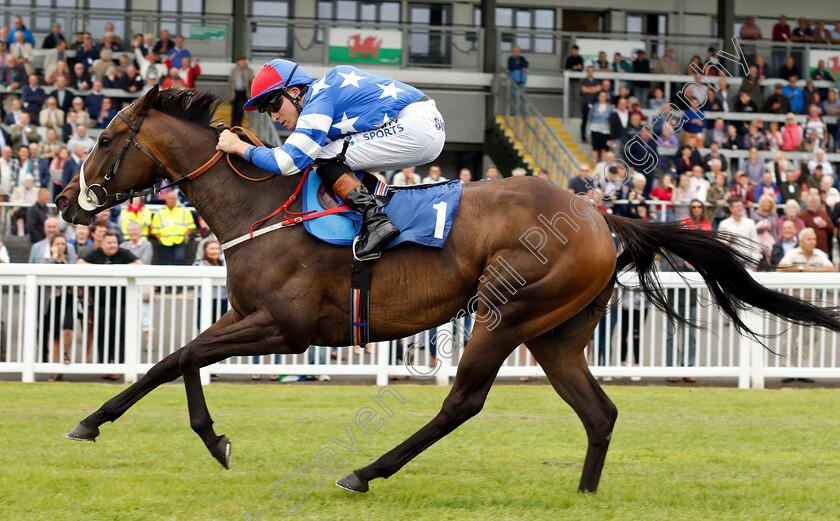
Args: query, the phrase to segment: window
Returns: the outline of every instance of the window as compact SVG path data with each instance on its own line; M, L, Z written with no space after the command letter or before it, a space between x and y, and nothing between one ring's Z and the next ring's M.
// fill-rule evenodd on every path
M553 35L544 35L529 33L517 33L513 31L506 31L505 28L546 31L552 31L556 29L555 22L555 9L529 8L497 7L495 12L496 20L496 27L500 29L502 34L500 52L506 53L511 51L514 45L519 46L523 52L542 54L553 54L555 47ZM474 25L481 26L481 9L477 6L474 11Z
M319 0L317 7L317 18L321 20L344 21L356 21L378 23L398 23L400 19L400 3L391 1L375 2L356 0Z
M746 22L746 18L737 18L734 20L733 27L733 33L734 35L739 37L742 29ZM716 37L717 33L715 33Z
M265 21L253 23L251 29L252 33L251 38L252 54L287 58L291 58L291 32L287 23ZM291 0L252 0L250 12L254 18L288 18L291 10Z
M733 36L739 37L741 29L746 22L746 17L736 17L733 23ZM718 37L718 16L711 16L711 29L710 36L714 37ZM789 22L790 25L790 19Z
M667 36L667 16L663 14L637 13L627 13L626 18L626 33L631 34L661 36ZM657 58L663 55L666 45L665 41L653 41L649 51L651 58Z
M7 0L3 4L10 7L23 7L19 10L12 9L0 15L0 25L11 28L15 27L13 21L16 16L21 16L25 27L34 33L49 33L53 23L59 23L63 26L65 22L65 16L59 14L39 13L39 8L54 9L76 9L76 0ZM68 28L62 27L62 32L69 43L72 41L73 34ZM42 39L36 39L36 48L41 48ZM119 0L115 3L122 3L124 8L125 0Z
M451 63L451 34L445 29L421 29L410 31L410 47L409 60L413 64L447 65ZM446 26L451 24L451 5L426 3L410 3L409 8L409 21L411 25L436 26Z
M168 30L172 36L179 35L189 38L190 33L190 28L193 24L200 25L202 21L200 16L191 17L188 15L202 15L204 12L204 0L160 0L160 5L159 9L162 15L160 21L159 30ZM166 13L178 14L183 16L175 17L166 17Z
M123 40L123 44L130 46L131 39L126 40L126 24L125 19L120 17L96 16L88 15L88 21L87 28L92 35L95 42L104 36L105 31L105 27L108 23L112 23L114 27L114 34ZM126 0L88 0L88 7L91 9L101 9L105 10L116 9L124 12L128 9L128 4ZM65 34L65 38L71 38L72 35Z
M643 34L644 21L642 15L628 14L626 16L626 32L629 34Z
M317 20L332 21L348 21L372 23L400 23L400 2L384 1L380 2L374 1L348 0L319 0L317 6ZM316 42L323 42L323 28L319 27L316 34Z

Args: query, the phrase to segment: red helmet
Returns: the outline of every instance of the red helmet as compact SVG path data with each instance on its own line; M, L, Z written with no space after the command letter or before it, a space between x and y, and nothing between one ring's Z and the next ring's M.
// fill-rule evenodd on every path
M251 98L244 105L245 111L251 111L256 110L256 101L263 96L273 91L299 85L308 85L313 81L303 68L291 61L280 59L275 59L265 64L253 80L251 88Z

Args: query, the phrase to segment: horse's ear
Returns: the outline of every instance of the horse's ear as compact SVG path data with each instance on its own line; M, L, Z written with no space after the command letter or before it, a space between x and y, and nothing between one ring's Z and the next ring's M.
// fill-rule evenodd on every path
M148 112L158 99L160 91L159 84L156 84L141 98L136 101L136 106L135 111L139 114L143 114Z

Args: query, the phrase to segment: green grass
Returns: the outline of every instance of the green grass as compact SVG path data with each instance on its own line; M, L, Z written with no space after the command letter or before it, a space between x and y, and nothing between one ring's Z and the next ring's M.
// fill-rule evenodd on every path
M97 444L66 441L64 434L119 389L107 384L0 384L0 520L241 520L261 512L260 519L387 520L693 520L826 520L840 517L840 392L835 390L761 391L703 388L609 387L608 392L620 411L598 494L588 496L576 492L586 445L582 425L567 405L547 386L496 386L481 414L427 450L390 479L372 481L370 493L358 496L339 489L331 483L348 468L361 468L409 436L436 413L448 389L423 386L398 386L407 403L393 406L395 413L376 434L357 433L358 452L338 451L346 466L317 491L308 487L308 501L294 517L283 511L297 500L278 501L271 496L272 485L281 475L294 473L293 466L311 464L319 449L344 433L344 427L378 390L372 386L211 385L205 391L217 431L233 440L233 468L225 472L190 429L183 386L171 385L158 389L113 424L105 424Z

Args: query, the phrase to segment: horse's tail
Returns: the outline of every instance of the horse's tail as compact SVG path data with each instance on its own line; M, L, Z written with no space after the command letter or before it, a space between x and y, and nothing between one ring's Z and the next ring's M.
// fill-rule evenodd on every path
M725 233L688 229L678 222L649 222L601 213L608 225L624 249L617 259L616 274L633 264L639 280L639 288L653 305L668 315L671 319L684 324L688 323L670 304L656 276L655 261L658 253L673 265L672 254L680 257L693 266L705 281L717 306L729 318L739 331L756 338L756 333L747 326L738 315L738 311L753 307L762 309L795 323L819 326L840 332L840 311L836 308L822 308L797 298L766 288L756 281L744 267L754 260L726 244L732 236Z

